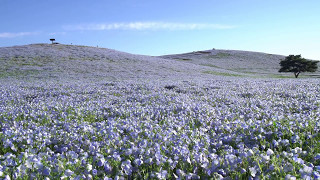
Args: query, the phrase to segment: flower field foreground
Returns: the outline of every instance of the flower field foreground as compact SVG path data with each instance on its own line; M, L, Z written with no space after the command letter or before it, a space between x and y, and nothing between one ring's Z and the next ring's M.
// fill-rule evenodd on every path
M48 82L30 83L2 82L0 92L0 179L149 179L220 179L228 177L234 179L300 179L320 179L320 81L315 79L285 80L231 78L197 82L188 81L138 82L133 81L73 84Z

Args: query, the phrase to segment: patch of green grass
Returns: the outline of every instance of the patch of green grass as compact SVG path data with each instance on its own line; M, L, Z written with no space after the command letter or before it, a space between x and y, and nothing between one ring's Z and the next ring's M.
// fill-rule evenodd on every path
M45 65L42 63L53 61L49 58L51 57L45 56L27 57L19 56L15 56L7 59L2 59L6 61L1 62L3 63L2 67L5 66L15 67L19 66L34 66L41 67Z
M43 65L44 64L40 64L37 62L32 61L30 62L25 62L18 65L23 66L33 66L42 67Z
M43 57L38 56L37 57L33 57L33 61L37 62L38 63L46 63L54 61L51 57L47 56L41 56Z
M258 72L244 71L240 71L241 73L252 74L260 74Z
M196 53L208 54L212 53L209 51L196 51Z
M12 70L10 71L0 71L0 78L16 77L23 77L32 75L36 75L39 74L39 70Z
M251 68L253 69L249 68L234 68L232 69L226 69L228 70L235 71L248 74L260 74L258 72L252 71L258 69L256 68Z
M175 60L182 61L192 61L192 59L184 58L175 58Z
M269 75L268 77L273 78L296 78L293 76L283 75L271 74L273 75Z
M76 60L76 58L71 56L70 57L69 55L68 60Z
M201 64L201 65L210 67L219 68L221 68L217 66L212 64Z
M203 71L203 73L208 74L210 74L222 76L226 76L239 77L245 77L242 75L238 74L226 73L222 72L210 71Z
M206 56L206 58L211 59L219 59L226 58L232 56L232 55L228 53L224 53L220 52L220 53L215 54L217 55L212 55Z
M0 78L4 78L13 76L16 74L12 72L2 71L0 73Z
M113 95L117 97L121 97L123 95L119 93L113 93Z

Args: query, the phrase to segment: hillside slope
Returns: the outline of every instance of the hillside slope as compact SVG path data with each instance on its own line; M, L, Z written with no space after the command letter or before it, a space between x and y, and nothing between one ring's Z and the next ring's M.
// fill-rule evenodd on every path
M57 44L32 44L22 46L4 47L0 48L0 78L9 78L30 80L39 79L53 79L57 80L62 79L81 80L85 79L102 80L119 80L142 79L151 80L172 79L185 79L212 78L212 76L261 77L293 77L292 73L282 74L278 73L279 63L284 56L245 51L223 50L215 50L199 51L188 53L162 56L156 57L131 54L105 48ZM319 71L312 74L304 73L303 76L308 77L319 77Z
M245 73L246 75L263 76L269 77L286 76L283 72L281 75L278 71L280 67L279 62L286 57L285 56L256 52L245 51L229 50L221 50L214 49L210 50L202 51L198 51L187 53L181 54L177 54L161 56L163 58L170 59L178 61L182 61L203 66L214 67L216 72L217 68L229 71L229 73L236 75L240 73ZM315 74L303 73L307 76L314 76L319 75L320 71L319 72L320 68Z
M155 57L139 55L135 55L114 50L103 48L57 44L34 44L30 45L18 46L0 48L0 77L29 78L45 79L52 78L56 79L63 78L79 79L88 78L100 79L119 80L136 78L151 79L159 79L168 77L173 78L186 77L201 76L206 69L199 65L190 65L183 62L174 62L171 60Z

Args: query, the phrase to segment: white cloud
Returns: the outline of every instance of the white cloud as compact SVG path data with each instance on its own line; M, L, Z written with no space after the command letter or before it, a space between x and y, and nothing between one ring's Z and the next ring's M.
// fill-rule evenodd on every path
M64 29L69 30L170 30L174 31L181 30L203 30L226 29L232 29L236 26L218 24L196 23L181 23L159 22L132 22L130 23L117 23L95 24L89 24L70 26L64 26Z
M0 33L0 38L12 38L24 36L27 36L39 34L38 32L20 32L16 33L4 32L5 33Z
M49 35L66 35L68 33L64 32L51 32L53 33L49 33Z

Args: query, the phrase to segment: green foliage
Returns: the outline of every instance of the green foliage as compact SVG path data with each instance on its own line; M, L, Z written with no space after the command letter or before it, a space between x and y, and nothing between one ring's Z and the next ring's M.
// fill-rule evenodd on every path
M209 55L205 57L208 59L220 59L227 58L233 55L230 55L232 54L221 52L218 53L214 55Z
M279 73L280 72L293 72L296 78L297 78L300 73L303 72L314 72L316 71L318 67L317 65L318 61L311 61L301 57L301 55L290 55L280 62L281 69L280 67Z
M181 61L192 61L192 59L186 58L175 58L176 60Z
M210 67L219 68L221 68L217 66L212 64L201 64L201 65Z
M239 77L242 77L244 75L229 73L223 72L209 71L204 71L203 73L207 74L211 74L215 75L224 76Z

